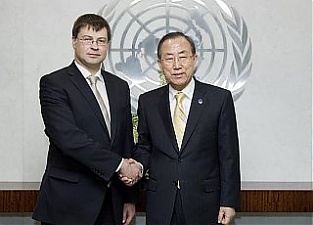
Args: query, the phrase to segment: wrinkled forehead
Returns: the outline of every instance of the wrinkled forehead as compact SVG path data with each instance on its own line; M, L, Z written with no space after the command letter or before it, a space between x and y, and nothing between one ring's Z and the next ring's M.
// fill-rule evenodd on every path
M164 42L161 47L162 54L168 55L171 54L169 55L185 54L183 53L187 54L192 52L190 43L184 38L182 37L177 37L179 38L169 39L165 41Z

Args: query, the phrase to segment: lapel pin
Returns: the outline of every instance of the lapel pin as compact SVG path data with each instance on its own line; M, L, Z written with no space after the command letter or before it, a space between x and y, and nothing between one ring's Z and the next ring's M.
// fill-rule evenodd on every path
M201 98L198 99L198 104L201 104L199 105L203 104L203 99Z

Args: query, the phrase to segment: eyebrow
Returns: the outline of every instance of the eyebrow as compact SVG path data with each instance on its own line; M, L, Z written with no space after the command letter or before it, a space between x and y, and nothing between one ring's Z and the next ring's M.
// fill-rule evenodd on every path
M183 50L177 53L179 54L177 55L187 53L189 52L187 50ZM176 53L165 53L165 55L173 55Z
M101 36L96 39L106 39L107 41L108 38L104 36ZM89 35L83 35L80 37L86 37L95 38L93 36Z

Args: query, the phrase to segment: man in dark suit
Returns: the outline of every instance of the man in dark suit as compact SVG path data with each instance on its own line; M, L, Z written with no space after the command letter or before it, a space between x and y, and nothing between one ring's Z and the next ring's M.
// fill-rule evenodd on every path
M135 214L135 203L138 198L138 186L127 187L119 180L119 176L124 176L134 181L139 178L141 169L137 163L130 159L133 149L133 136L130 103L130 96L128 84L116 76L101 69L102 63L106 57L111 37L110 27L107 22L100 16L92 14L81 15L75 22L72 31L72 43L76 59L69 66L42 77L40 81L40 97L41 111L45 127L45 132L50 142L46 168L41 184L39 195L33 218L40 221L44 224L62 225L113 225L130 224Z
M146 183L147 205L147 225L182 225L229 224L235 214L235 208L239 206L240 182L239 149L235 110L231 93L227 90L200 82L193 78L197 58L195 45L192 39L180 32L174 32L166 35L160 40L158 47L158 64L166 79L169 84L162 87L143 94L139 97L138 112L138 130L139 138L137 147L135 151L134 158L142 164L145 170L150 174ZM183 95L182 100L177 96Z

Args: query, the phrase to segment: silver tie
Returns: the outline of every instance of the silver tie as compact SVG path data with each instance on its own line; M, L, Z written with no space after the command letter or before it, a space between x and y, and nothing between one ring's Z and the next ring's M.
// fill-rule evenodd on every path
M111 135L111 123L108 111L106 106L104 102L102 97L101 97L100 93L97 88L97 86L96 84L99 79L100 78L94 75L89 75L88 78L91 84L91 88L98 102L102 112L110 137Z

